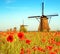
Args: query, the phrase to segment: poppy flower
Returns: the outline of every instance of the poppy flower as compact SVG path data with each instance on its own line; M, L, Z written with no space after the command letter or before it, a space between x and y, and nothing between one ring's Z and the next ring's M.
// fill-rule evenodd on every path
M31 54L31 52L29 48L26 50L26 52L27 54Z
M37 50L37 46L35 46L32 48L35 52Z
M59 49L55 49L54 52L58 53L59 51Z
M56 52L51 52L48 54L56 54Z
M42 41L44 44L46 40L43 38Z
M22 48L20 52L20 54L24 54L24 49Z
M57 32L56 33L55 31L54 36L57 36Z
M10 32L10 34L14 35L14 32Z
M7 38L8 43L9 42L12 42L13 40L13 36L11 35L10 34Z
M54 39L52 39L52 38L47 41L51 44L55 44L56 43Z
M30 44L31 40L26 39L26 43L29 44Z
M47 48L48 50L52 50L53 47L51 46L47 46Z
M55 43L57 44L55 45L60 46L60 41Z
M45 52L45 50L43 48L39 47L38 46L38 51Z
M60 32L57 32L53 35L57 36L60 36Z
M21 40L24 40L24 33L23 32L19 32L18 34L18 38Z

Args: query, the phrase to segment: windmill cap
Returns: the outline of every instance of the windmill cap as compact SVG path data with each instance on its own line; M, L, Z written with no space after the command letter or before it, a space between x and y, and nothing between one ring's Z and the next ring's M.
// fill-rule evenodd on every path
M43 16L45 15L41 16L41 18L47 18L48 20L47 16Z

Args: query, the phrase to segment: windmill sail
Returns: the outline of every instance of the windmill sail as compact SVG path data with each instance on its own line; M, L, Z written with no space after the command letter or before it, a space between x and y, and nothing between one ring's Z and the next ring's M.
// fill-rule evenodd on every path
M44 2L42 2L42 16L44 16Z

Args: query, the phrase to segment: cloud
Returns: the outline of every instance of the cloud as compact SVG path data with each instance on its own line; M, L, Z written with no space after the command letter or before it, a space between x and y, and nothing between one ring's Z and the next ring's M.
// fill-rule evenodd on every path
M6 0L7 5L8 4L14 2L14 0Z

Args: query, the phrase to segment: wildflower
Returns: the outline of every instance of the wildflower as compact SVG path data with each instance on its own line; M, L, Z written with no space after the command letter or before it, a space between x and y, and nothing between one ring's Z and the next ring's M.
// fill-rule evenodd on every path
M45 52L45 50L43 48L39 47L38 46L38 51Z
M24 33L23 32L19 32L18 34L18 38L21 40L24 40Z
M5 33L3 33L3 36L7 36L7 34Z
M26 50L27 54L31 54L31 53L30 49L28 49Z
M10 34L14 35L14 32L10 32Z
M57 36L57 32L55 32L53 36Z
M37 46L35 46L32 48L35 52L37 50Z
M13 40L13 36L11 35L10 34L7 38L8 43L9 42L12 42Z
M56 36L60 36L60 32L57 32L53 35Z
M21 48L20 54L24 54L24 50L25 49Z
M56 42L56 45L59 46L60 46L60 42Z
M58 53L59 51L59 49L55 49L54 52Z
M30 44L31 40L26 39L26 43L29 44Z
M48 54L57 54L55 52L51 52Z
M47 46L47 48L48 50L52 50L53 47L51 46Z
M47 41L51 44L55 44L56 43L54 39L52 38Z
M43 38L42 41L44 44L46 40Z

